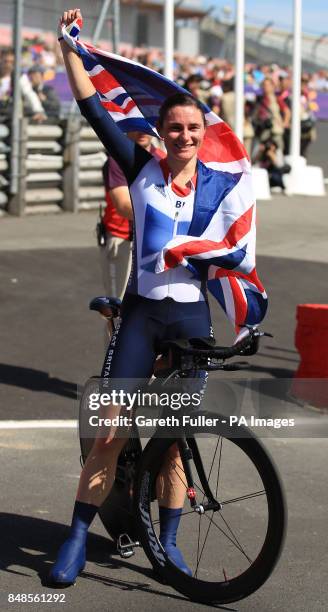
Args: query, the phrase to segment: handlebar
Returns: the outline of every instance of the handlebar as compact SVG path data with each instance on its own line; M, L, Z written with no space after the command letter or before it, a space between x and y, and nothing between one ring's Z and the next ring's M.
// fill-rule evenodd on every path
M179 339L175 340L162 342L159 351L163 356L155 374L162 377L169 373L181 371L186 372L194 370L205 370L209 371L222 370L237 370L245 368L248 364L244 362L238 363L234 362L230 363L225 363L226 359L236 356L247 356L255 354L259 347L259 340L261 336L267 336L272 337L272 335L261 331L254 327L249 326L249 334L244 338L234 345L229 347L219 346L215 346L215 342L214 338Z
M188 356L222 359L223 360L239 355L249 355L254 354L257 352L259 345L259 338L262 336L271 336L271 334L259 331L257 328L249 327L249 334L231 347L219 346L211 346L210 339L196 339L170 341L163 343L163 346L175 350L181 354Z

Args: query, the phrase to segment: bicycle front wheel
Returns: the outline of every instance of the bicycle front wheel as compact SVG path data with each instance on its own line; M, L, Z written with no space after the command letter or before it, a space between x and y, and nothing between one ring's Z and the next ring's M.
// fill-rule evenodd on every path
M178 591L195 601L210 603L229 603L246 597L259 588L271 574L279 557L284 539L286 519L286 512L283 491L279 476L271 458L262 444L251 432L247 431L247 437L233 437L241 434L241 428L230 429L230 435L208 434L200 427L193 427L193 438L186 438L194 456L190 461L196 494L196 509L192 508L186 496L177 536L177 545L193 574L189 577L170 561L159 541L159 521L158 504L154 496L157 477L168 449L176 442L176 438L168 439L152 439L145 450L140 467L135 499L140 540L148 557L156 572ZM172 463L172 468L184 483L185 477L177 463ZM202 412L208 417L219 416ZM209 488L212 494L211 501L208 495ZM203 465L204 473L200 466L200 460ZM209 486L204 485L204 477ZM213 497L217 503L213 505Z

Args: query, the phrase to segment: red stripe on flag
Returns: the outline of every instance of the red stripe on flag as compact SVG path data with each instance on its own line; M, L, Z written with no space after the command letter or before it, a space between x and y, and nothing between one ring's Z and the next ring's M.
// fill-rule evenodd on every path
M261 293L265 291L264 287L259 279L255 267L251 272L247 274L232 270L227 270L220 268L215 272L215 278L218 279L224 277L233 277L243 279L254 284Z
M202 162L233 162L244 158L249 159L247 151L228 125L224 122L221 122L207 127L203 144L198 155Z
M240 325L241 327L246 319L248 309L244 294L241 288L237 279L229 276L229 281L231 289L234 302L235 312L235 323L236 331L238 332Z
M111 101L105 101L101 100L101 102L104 108L110 112L118 112L123 114L126 115L131 111L131 109L136 107L136 105L133 100L130 100L124 109L120 106Z
M165 255L165 269L174 267L180 263L184 257L197 255L211 251L216 251L225 248L232 249L241 238L249 232L251 225L254 206L253 204L249 209L234 222L229 229L225 237L222 241L218 242L207 240L199 240L191 241L168 250Z
M103 69L96 75L89 76L89 77L95 88L101 93L106 93L117 87L121 87L120 83L110 74Z

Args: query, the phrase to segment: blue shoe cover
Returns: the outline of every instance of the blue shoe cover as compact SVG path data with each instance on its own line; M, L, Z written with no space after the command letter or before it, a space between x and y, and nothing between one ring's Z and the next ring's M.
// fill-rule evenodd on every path
M182 508L177 509L173 509L159 506L160 532L159 539L165 551L172 563L176 565L179 569L190 576L192 575L192 572L186 563L181 552L176 545L176 538L182 512Z
M187 574L187 575L192 576L192 572L191 570L187 565L180 550L175 546L170 545L164 546L163 544L163 547L171 562L175 565L182 571Z
M85 540L82 544L77 538L70 538L64 542L59 551L57 559L51 570L49 577L52 583L66 585L70 585L75 583L76 578L80 572L84 569L86 561L86 547Z

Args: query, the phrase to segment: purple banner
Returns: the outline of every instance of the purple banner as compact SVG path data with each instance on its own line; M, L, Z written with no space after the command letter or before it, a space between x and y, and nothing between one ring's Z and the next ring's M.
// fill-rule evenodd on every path
M317 103L319 108L317 112L315 114L318 120L319 119L324 120L328 120L328 92L318 92L316 100Z
M72 100L73 98L68 79L66 72L58 72L53 80L47 80L46 83L54 87L62 103L63 102L67 102Z

